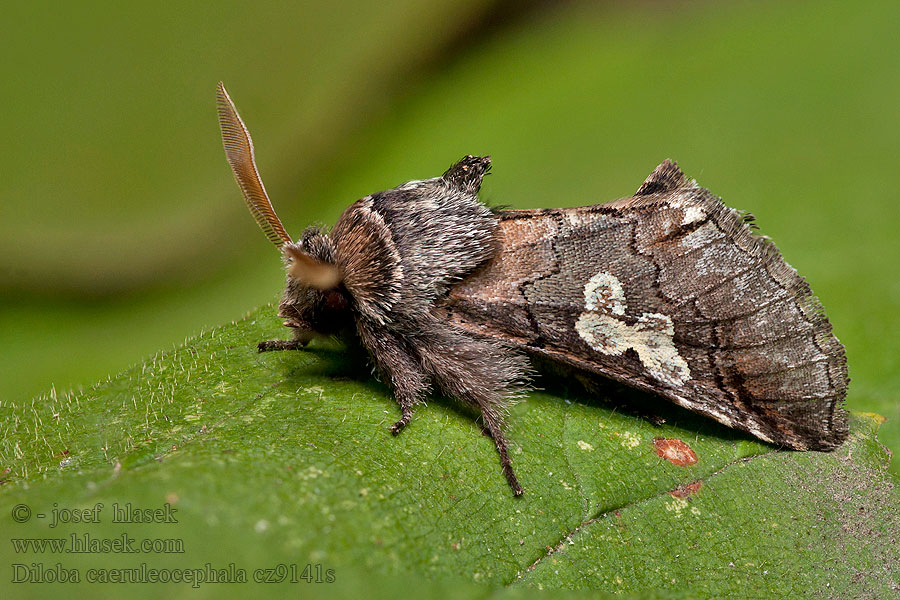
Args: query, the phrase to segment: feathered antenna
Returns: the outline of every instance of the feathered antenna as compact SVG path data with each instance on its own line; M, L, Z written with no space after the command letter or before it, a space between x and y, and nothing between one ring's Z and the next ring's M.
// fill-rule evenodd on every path
M269 240L279 248L293 242L284 228L270 201L258 172L255 162L253 143L248 130L241 119L222 82L217 84L217 111L226 157L230 165L250 211Z
M336 287L342 278L340 269L335 265L318 260L294 245L272 206L256 167L252 139L223 84L219 82L217 86L217 111L226 156L249 209L262 230L270 241L282 250L289 259L288 274L294 279L309 287L324 290Z

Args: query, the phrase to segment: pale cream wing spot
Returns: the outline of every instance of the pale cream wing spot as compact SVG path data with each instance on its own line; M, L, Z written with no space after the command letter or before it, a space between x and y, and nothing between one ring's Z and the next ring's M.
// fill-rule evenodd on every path
M691 379L689 366L674 345L674 325L668 316L658 313L643 313L632 326L620 318L625 314L626 305L624 291L620 281L610 273L600 271L585 284L585 310L576 321L575 328L581 338L593 349L607 355L619 356L629 349L634 349L643 365L654 379L673 386L680 385Z
M594 349L608 355L620 355L627 351L631 346L625 342L629 332L629 326L625 323L612 317L591 310L580 315L575 327L581 337Z
M625 315L625 295L621 284L617 278L606 272L600 272L591 278L584 287L585 309L589 311L596 310L602 312L608 312L618 315Z

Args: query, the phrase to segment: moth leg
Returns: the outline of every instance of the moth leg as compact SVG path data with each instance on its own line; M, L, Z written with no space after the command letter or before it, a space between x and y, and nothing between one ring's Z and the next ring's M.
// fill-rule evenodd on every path
M397 435L411 422L414 407L429 391L427 379L415 357L398 338L381 333L376 334L374 329L361 321L357 324L361 343L371 354L374 362L383 380L391 385L395 398L401 409L401 418L390 427L391 434Z
M263 341L258 343L258 352L289 350L298 350L308 345L314 335L307 330L295 329L294 338L290 340L271 340Z
M482 408L482 415L486 431L492 438L500 456L502 470L515 497L523 495L523 490L516 477L508 451L508 443L502 429L502 420L491 410Z
M393 435L397 435L408 425L411 420L413 412L412 409L413 402L398 396L397 400L401 408L401 419L394 423L390 428L390 430Z
M522 496L523 490L515 475L508 449L508 443L503 431L503 414L511 399L521 392L528 369L528 362L523 357L496 344L480 340L471 339L461 332L435 321L429 331L430 335L417 349L422 364L438 386L449 396L478 409L481 413L486 431L493 439L500 456L502 470L515 496Z
M267 340L258 343L258 352L289 350L298 350L306 346L308 343L301 340L293 339L295 340Z
M390 382L393 389L395 398L401 409L401 418L391 426L390 430L393 435L397 435L410 423L413 412L413 407L428 391L428 386L420 367L413 357L403 351L399 344L392 344L376 355L376 360L384 374Z

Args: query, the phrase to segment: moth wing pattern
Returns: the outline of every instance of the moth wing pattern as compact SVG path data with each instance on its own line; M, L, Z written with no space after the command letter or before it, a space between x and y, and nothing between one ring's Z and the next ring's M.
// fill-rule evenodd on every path
M830 450L847 438L847 418L842 406L848 383L845 353L809 284L785 261L771 240L754 234L746 217L683 175L675 163L666 160L649 176L634 196L605 204L577 208L500 211L498 253L476 273L453 287L445 305L456 325L479 336L502 339L531 354L560 361L590 375L600 375L664 397L684 407L771 442L796 449Z

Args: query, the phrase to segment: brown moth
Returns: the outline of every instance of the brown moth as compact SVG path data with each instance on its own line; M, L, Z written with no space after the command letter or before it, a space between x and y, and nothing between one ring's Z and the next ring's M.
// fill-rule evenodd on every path
M608 378L666 398L683 407L777 445L800 450L829 450L847 438L847 417L842 405L848 383L845 353L819 303L802 277L784 261L773 242L752 232L749 219L685 177L673 161L662 162L630 198L581 208L491 211L476 198L490 165L489 157L466 156L440 177L414 181L363 198L348 206L330 232L310 227L294 243L274 212L256 168L251 138L221 82L218 87L218 113L226 154L251 212L271 242L283 250L288 279L278 314L295 333L292 339L260 342L259 351L303 348L315 334L355 337L368 352L379 374L392 388L402 414L390 430L396 435L410 422L414 407L434 389L478 409L500 455L502 469L515 495L523 493L511 465L502 423L506 405L527 388L529 356L557 362L584 378Z

